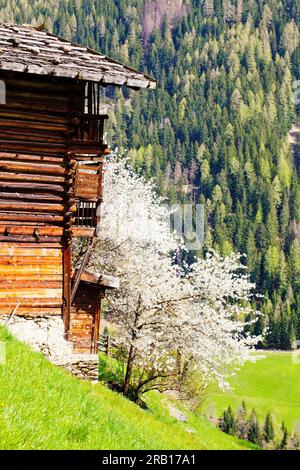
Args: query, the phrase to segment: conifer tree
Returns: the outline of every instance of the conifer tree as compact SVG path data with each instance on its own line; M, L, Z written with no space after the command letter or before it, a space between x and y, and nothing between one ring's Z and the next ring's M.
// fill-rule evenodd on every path
M272 418L270 413L269 411L267 415L266 416L263 431L263 437L266 442L269 443L274 440L275 435L274 430L274 428Z
M221 427L222 431L228 434L233 435L235 434L236 428L235 417L231 407L229 406L227 410L224 411L222 420Z
M256 412L253 408L250 418L249 423L248 440L253 443L259 446L261 445L261 432Z
M232 249L248 254L248 266L261 294L265 295L273 307L268 309L266 320L276 306L278 295L283 299L278 315L270 321L276 330L266 341L266 346L281 346L280 331L282 327L280 314L288 315L284 309L288 287L297 292L300 287L300 261L299 238L300 204L300 151L293 157L287 136L294 118L292 81L300 79L300 49L299 40L300 18L298 1L220 0L195 0L174 19L172 8L160 15L161 11L156 11L157 26L150 33L146 32L150 16L144 0L73 0L52 2L25 0L0 0L0 22L40 24L44 21L48 31L93 48L155 76L159 85L154 93L146 91L137 94L124 88L114 92L108 87L103 91L102 102L109 107L110 118L105 126L107 141L111 148L128 149L135 169L156 181L160 194L169 198L169 203L198 201L201 195L205 198L207 211L217 195L214 190L218 184L221 189L223 206L207 214L206 247L214 247L225 253ZM300 333L300 301L290 302L290 316L296 315L296 321L288 327L292 339L294 329ZM189 183L193 185L193 191L188 190L184 181L187 171L191 172ZM198 171L191 170L193 161L197 161ZM167 161L171 171L166 172Z
M283 450L287 448L288 438L288 431L286 427L284 422L283 421L281 428L282 434L282 438L279 447L280 450Z

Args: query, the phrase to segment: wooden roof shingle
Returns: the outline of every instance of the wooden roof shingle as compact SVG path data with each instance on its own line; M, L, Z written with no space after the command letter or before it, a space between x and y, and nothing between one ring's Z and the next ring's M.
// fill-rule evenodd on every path
M27 25L16 25L0 24L0 70L4 70L42 75L49 75L102 83L104 85L124 85L131 88L146 88L155 89L157 82L152 77L122 64L92 49L75 44L44 31L39 30Z

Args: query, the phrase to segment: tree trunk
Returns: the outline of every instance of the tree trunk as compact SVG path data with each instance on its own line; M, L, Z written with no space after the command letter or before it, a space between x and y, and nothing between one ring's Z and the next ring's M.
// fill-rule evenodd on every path
M123 392L125 396L128 396L129 388L131 377L133 365L135 350L135 348L131 345L129 352L127 363L126 373L125 377L124 386Z

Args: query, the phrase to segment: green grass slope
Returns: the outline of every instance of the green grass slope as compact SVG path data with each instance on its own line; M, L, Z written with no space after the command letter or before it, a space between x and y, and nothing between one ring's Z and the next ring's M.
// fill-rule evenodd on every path
M253 406L256 410L259 418L263 420L267 412L271 412L275 421L278 426L284 421L290 430L300 427L300 355L295 355L295 353L277 352L265 352L264 358L255 363L248 363L231 379L232 391L228 393L218 392L208 398L204 406L204 410L209 414L220 416L224 410L230 404L235 410L245 399L249 412Z
M252 448L249 444L228 436L211 426L205 419L189 414L188 423L182 423L171 417L166 405L167 397L153 393L148 399L152 411L144 411L118 394L112 392L102 385L82 382L71 376L67 372L52 365L40 354L32 352L28 347L12 338L4 328L0 328L0 341L5 343L7 356L5 364L0 364L0 449L145 449L149 450L164 449L243 449Z

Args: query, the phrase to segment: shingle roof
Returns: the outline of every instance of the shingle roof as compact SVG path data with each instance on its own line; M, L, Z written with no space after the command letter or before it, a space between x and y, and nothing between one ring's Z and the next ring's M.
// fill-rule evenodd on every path
M46 32L38 30L28 25L14 25L0 24L0 70L5 70L42 75L50 75L103 83L110 85L123 85L134 88L156 88L156 80L145 74L137 71L91 49L70 42Z

